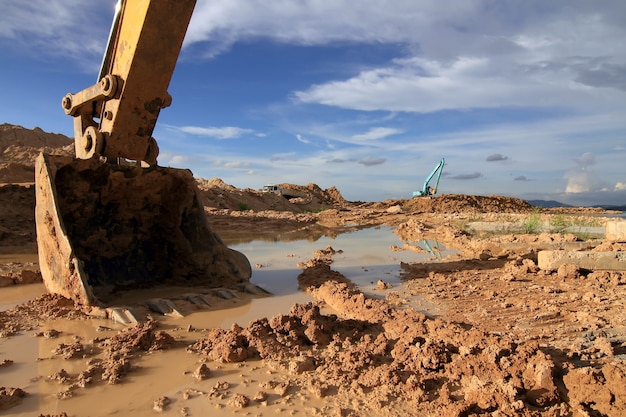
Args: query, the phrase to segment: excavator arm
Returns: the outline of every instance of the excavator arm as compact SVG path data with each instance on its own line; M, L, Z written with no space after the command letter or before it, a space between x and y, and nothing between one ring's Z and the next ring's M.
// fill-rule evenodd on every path
M160 110L170 104L171 98L167 91L196 0L126 0L119 3L97 83L78 93L66 95L61 102L65 112L74 118L76 158L41 154L36 161L36 205L35 212L40 270L48 292L60 294L84 306L111 306L119 303L123 294L134 290L160 287L170 296L174 287L214 288L247 285L251 275L250 263L244 255L227 247L210 229L193 174L188 170L160 167L157 163L158 148L152 135Z
M100 154L110 159L121 158L145 162L149 165L157 164L158 148L152 134L161 109L170 105L172 100L167 91L195 5L196 0L119 0L116 12L98 80L96 84L76 94L67 94L61 102L66 113L74 117L75 150L78 158L87 159Z
M438 187L439 182L442 174L443 168L445 164L445 160L443 157L440 162L434 168L424 182L422 190L413 192L413 197L420 196L430 196L436 194ZM435 175L437 174L436 182L434 187L430 187L429 183Z

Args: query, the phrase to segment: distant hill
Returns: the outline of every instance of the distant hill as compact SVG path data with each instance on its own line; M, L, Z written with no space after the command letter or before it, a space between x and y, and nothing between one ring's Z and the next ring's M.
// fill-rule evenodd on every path
M577 207L570 205L559 202L555 200L527 200L531 205L542 208L572 208ZM626 212L626 205L619 205L621 206L613 205L594 205L589 208L595 208L599 209L608 210L621 211Z
M528 200L529 203L534 206L542 208L556 208L561 207L568 208L575 207L570 205L559 202L555 200Z
M606 210L610 210L621 211L626 212L626 205L619 205L621 206L613 205L598 205L593 207L598 207Z

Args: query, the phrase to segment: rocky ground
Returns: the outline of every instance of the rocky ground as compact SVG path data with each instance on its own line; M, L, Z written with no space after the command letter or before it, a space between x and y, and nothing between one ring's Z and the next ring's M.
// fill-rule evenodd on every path
M96 397L104 385L132 384L143 356L159 354L196 364L186 371L195 383L175 395L151 392L155 408L144 412L200 416L207 402L223 415L245 415L426 416L626 416L626 342L626 272L588 271L569 264L552 271L537 268L537 251L556 248L624 252L626 245L574 230L571 225L601 227L607 219L592 210L540 210L521 200L496 196L441 195L437 197L367 203L345 201L337 189L322 190L314 184L304 186L280 184L291 192L292 200L276 194L237 189L218 179L198 180L203 206L216 233L245 230L241 238L297 231L313 236L340 234L346 225L391 225L405 243L433 239L458 252L444 259L434 249L430 262L403 264L403 285L391 288L382 276L378 284L381 297L368 297L333 267L334 248L320 248L302 267L298 286L312 297L312 303L294 304L289 313L268 317L260 316L243 327L195 329L192 325L171 327L165 317L150 313L142 323L118 330L104 329L101 337L58 341L51 356L69 365L51 374L39 376L60 383L57 397L71 403L75 395ZM54 342L60 334L47 324L54 320L77 322L93 319L69 299L46 294L0 312L0 337L5 340L29 332ZM0 187L0 254L36 252L34 220L34 190L21 180ZM13 262L0 265L1 288L40 281L36 263ZM23 387L13 386L1 376L17 362L0 351L0 410L11 410L30 394ZM235 367L231 379L213 377L227 366ZM75 372L64 371L79 358L85 362ZM424 250L410 243L389 250ZM28 172L28 158L18 163L26 167L14 172ZM53 415L64 415L62 400ZM20 159L5 151L5 161Z

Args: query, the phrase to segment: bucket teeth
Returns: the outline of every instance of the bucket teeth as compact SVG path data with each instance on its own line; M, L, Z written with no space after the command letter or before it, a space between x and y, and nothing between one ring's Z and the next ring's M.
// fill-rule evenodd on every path
M145 302L145 303L148 308L153 311L159 313L163 315L177 317L183 317L183 315L172 301L167 299L152 299Z
M230 299L236 298L240 298L236 293L229 289L225 289L224 288L220 289L216 289L216 295L221 298L229 300Z
M262 288L254 284L246 283L242 285L241 290L244 292L255 295L265 295L270 294L269 292Z
M211 304L208 300L203 294L195 293L187 293L189 294L184 294L179 297L176 298L178 299L182 299L187 301L195 305L204 306L211 306Z
M128 307L111 307L106 309L107 315L111 320L117 323L121 323L125 325L136 324L140 322L141 320L137 315L132 308Z

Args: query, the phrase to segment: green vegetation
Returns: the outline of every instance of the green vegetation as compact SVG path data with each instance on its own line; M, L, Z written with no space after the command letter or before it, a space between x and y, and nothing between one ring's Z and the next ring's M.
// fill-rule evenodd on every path
M522 229L524 233L530 234L537 233L541 228L542 223L540 209L536 209L522 222Z
M474 237L483 238L507 234L535 234L543 232L552 233L569 233L574 235L580 240L589 240L593 235L593 233L583 229L590 227L601 227L603 224L602 218L594 216L562 213L554 214L546 213L539 208L535 208L534 210L525 215L501 215L496 219L478 215L473 215L459 220L455 223L459 228ZM471 227L474 222L485 222L489 223L493 222L493 226L485 225L480 225L476 228Z
M248 205L244 202L238 202L238 206L239 210L244 211L246 211L250 209Z
M572 225L572 220L564 215L565 214L557 214L551 218L549 222L551 229L560 232Z
M484 216L480 215L478 215L474 213L470 217L464 218L458 221L457 223L457 227L458 227L462 230L468 233L470 232L469 228L469 224L475 222L482 221L484 220Z

